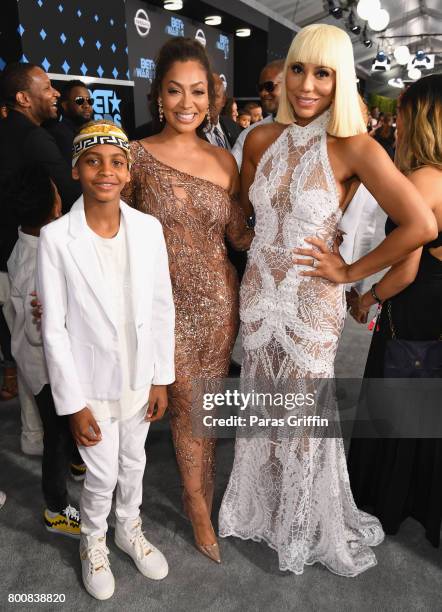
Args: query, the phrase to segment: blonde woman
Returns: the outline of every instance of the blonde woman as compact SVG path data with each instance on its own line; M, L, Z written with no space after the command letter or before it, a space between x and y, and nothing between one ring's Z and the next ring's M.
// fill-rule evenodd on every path
M269 391L279 388L294 392L310 387L313 379L328 379L334 377L334 360L345 317L344 284L354 282L394 263L437 235L435 218L415 188L400 174L381 147L368 136L358 100L352 45L347 33L334 26L315 24L301 30L293 41L285 63L281 99L276 122L254 129L246 139L242 172L242 205L256 214L255 234L241 288L240 311L244 352L242 379L245 389ZM269 427L265 438L259 433L248 438L237 437L233 469L220 512L220 535L265 541L278 552L280 569L302 574L305 566L319 562L338 575L355 576L377 563L370 547L381 543L384 534L377 519L356 509L350 489L342 440L337 437L314 437L310 428ZM346 265L334 246L348 188L354 178L361 180L398 226L379 247L352 265Z
M392 267L389 271L375 286L374 292L382 302L391 302L383 307L374 332L364 375L370 378L382 378L386 345L391 336L388 312L389 307L396 335L399 339L414 340L435 340L441 337L442 331L442 74L425 77L413 84L402 96L398 120L398 146L395 163L417 189L436 216L439 233L437 239L410 254ZM349 473L356 502L361 506L369 506L380 520L387 534L396 534L403 520L410 516L421 522L425 529L427 539L437 548L440 544L440 532L442 520L442 440L434 439L383 439L375 440L353 439L349 455ZM353 302L352 315L360 322L366 320L369 308L376 302L370 291ZM397 225L389 218L386 224L386 232L389 236Z

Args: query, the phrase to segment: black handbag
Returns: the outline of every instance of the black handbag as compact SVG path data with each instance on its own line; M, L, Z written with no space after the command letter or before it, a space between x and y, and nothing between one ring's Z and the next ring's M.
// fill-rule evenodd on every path
M391 333L391 339L387 343L384 360L384 378L442 378L442 332L438 340L413 341L415 340L402 340L397 338L395 329L393 323L391 301L390 299L387 304L387 311Z

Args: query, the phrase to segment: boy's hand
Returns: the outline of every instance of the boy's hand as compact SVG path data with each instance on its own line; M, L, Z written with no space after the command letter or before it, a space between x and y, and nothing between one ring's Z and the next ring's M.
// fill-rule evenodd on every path
M77 445L85 446L87 447L96 445L102 438L100 429L89 408L86 407L81 410L69 416L69 421L72 434Z
M41 328L42 306L38 299L38 297L35 291L29 294L33 298L30 303L31 305L31 310L33 317L33 323L37 326L37 330Z
M152 385L149 396L148 405L148 409L145 418L146 421L153 422L159 420L163 417L168 406L167 385Z

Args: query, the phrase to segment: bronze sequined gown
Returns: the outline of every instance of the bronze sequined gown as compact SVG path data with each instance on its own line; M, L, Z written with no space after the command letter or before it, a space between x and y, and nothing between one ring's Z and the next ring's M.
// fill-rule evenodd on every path
M221 378L227 375L232 351L238 329L238 285L236 273L226 256L225 235L237 250L247 250L253 237L252 231L247 228L245 216L238 203L231 200L227 191L214 183L177 170L157 160L137 141L131 144L132 159L131 182L122 194L123 199L136 209L155 216L162 224L167 247L176 313L175 338L176 342L175 357L176 381L168 387L171 428L178 463L186 494L203 492L210 513L213 494L215 438L192 438L191 414L192 381L196 379Z

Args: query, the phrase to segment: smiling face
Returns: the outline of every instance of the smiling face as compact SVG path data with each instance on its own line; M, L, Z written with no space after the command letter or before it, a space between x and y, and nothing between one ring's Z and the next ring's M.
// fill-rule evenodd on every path
M72 171L73 178L80 181L85 198L105 204L111 202L119 201L120 194L125 185L130 181L130 175L127 158L123 150L114 145L108 144L94 146L81 155Z
M239 114L238 119L237 117L237 122L240 126L244 128L248 128L249 127L251 122L251 118L250 114Z
M44 71L40 68L36 67L29 72L29 82L27 90L18 94L23 97L19 99L24 102L34 122L40 124L47 120L57 118L57 102L60 95L58 91L52 87L50 79Z
M330 68L309 63L294 62L288 67L286 77L286 87L288 100L292 106L297 123L304 126L314 119L327 109L331 104L333 100L335 89L336 76L334 70Z
M163 107L164 117L169 127L180 133L194 131L204 121L209 106L208 83L207 75L203 67L198 61L191 60L183 62L175 62L165 75L161 87L161 98Z

